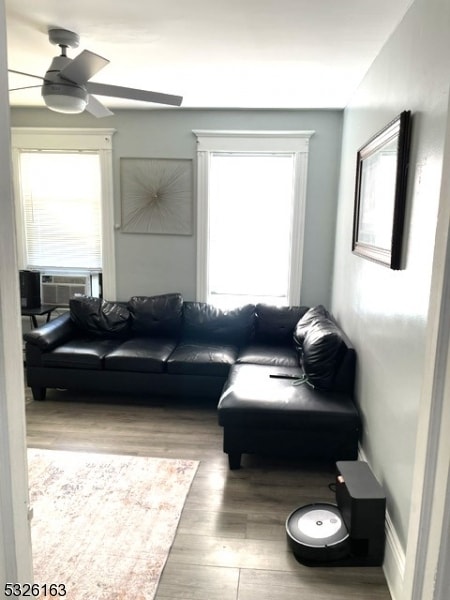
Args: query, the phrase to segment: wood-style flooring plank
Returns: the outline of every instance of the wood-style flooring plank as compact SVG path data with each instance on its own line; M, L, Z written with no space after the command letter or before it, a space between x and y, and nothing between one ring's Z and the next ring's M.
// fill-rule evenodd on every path
M164 574L157 591L157 600L236 600L239 578L239 569L235 568L205 566L181 565L169 559L165 567Z
M390 600L390 596L386 588L380 569L369 567L347 568L324 568L320 567L310 568L298 564L295 572L289 573L273 570L249 569L241 569L238 596L237 600L270 600L281 598L285 600L354 600Z

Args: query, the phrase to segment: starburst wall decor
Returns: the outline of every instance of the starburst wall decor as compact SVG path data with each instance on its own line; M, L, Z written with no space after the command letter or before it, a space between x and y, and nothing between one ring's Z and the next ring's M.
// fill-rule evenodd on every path
M186 159L120 158L122 231L128 233L140 233L192 235L192 191L193 187L192 160Z

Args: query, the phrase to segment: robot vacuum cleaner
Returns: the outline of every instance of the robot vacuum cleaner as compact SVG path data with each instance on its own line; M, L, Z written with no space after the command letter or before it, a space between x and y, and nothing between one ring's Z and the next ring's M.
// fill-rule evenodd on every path
M296 509L286 519L286 531L288 544L298 561L309 566L377 566L382 564L384 554L385 534L385 496L381 487L365 462L359 461L341 461L335 464L337 468L336 483L336 504L326 503L315 503L306 505Z
M337 505L322 503L314 503L294 510L289 516L286 523L286 528L289 544L296 555L305 560L331 561L346 557L349 553L349 534Z

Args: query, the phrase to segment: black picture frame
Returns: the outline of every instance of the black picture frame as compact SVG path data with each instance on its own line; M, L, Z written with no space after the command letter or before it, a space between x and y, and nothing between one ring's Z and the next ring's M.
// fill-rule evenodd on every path
M403 111L357 151L356 183L354 207L352 249L353 253L396 270L401 269L402 249L411 131L411 111Z

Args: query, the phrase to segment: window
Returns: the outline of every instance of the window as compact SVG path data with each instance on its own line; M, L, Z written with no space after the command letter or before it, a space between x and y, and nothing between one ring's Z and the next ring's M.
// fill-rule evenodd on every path
M40 270L43 275L43 282L47 284L53 274L58 281L71 276L77 278L86 277L96 284L98 279L94 274L103 273L103 296L111 299L115 299L115 275L113 233L111 142L113 130L45 129L32 129L12 128L14 178L16 202L18 250L20 268Z
M197 299L223 307L231 307L249 303L265 302L272 304L299 304L300 297L308 141L313 132L216 132L194 131L198 139L198 234Z

